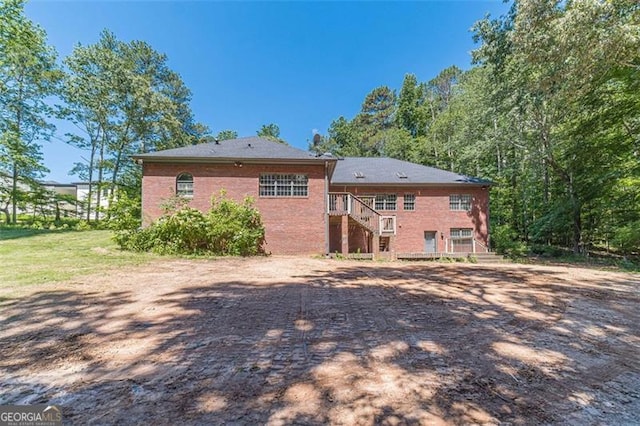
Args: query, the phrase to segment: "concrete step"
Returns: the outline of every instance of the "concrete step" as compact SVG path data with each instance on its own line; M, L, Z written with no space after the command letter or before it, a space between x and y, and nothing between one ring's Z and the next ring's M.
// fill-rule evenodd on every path
M476 259L478 263L500 263L505 262L504 256L496 254L496 253L491 252L489 253L479 253L471 254L469 255L473 257Z

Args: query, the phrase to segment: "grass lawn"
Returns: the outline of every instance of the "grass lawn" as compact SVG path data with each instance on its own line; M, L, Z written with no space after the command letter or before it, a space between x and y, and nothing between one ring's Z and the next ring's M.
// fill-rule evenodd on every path
M112 232L99 230L81 231L49 231L22 229L0 228L0 285L4 287L38 284L46 282L67 280L77 276L117 268L121 266L140 264L157 257L150 254L121 251L111 239Z

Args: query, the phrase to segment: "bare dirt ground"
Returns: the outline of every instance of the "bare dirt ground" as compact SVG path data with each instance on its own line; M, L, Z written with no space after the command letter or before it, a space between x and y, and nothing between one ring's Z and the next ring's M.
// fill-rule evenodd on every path
M62 405L66 423L79 424L430 424L640 424L640 277L636 275L547 266L358 262L286 257L200 261L168 261L77 279L71 282L0 290L0 404L50 403Z

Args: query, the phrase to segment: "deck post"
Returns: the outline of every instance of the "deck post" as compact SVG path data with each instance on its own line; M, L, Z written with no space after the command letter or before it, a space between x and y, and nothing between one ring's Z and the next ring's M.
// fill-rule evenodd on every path
M389 235L389 248L391 259L392 260L397 260L396 255L396 237L395 235L391 235L390 237Z
M329 217L330 209L329 181L328 172L328 163L329 162L325 161L324 170L324 183L325 209L324 217L325 223L325 256L328 256L330 252L330 215Z
M347 215L341 215L341 251L343 255L348 255L349 251L349 228L348 224L349 218Z
M373 260L375 260L379 258L380 248L380 237L377 233L373 233L371 239L372 237L372 251L371 249Z

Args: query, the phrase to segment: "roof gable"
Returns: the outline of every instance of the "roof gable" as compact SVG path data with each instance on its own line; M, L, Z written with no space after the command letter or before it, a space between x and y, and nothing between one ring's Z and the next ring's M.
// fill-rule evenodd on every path
M400 160L389 158L347 157L338 161L331 181L333 185L403 185L430 184L451 185L491 185L490 181L463 175L431 167Z

